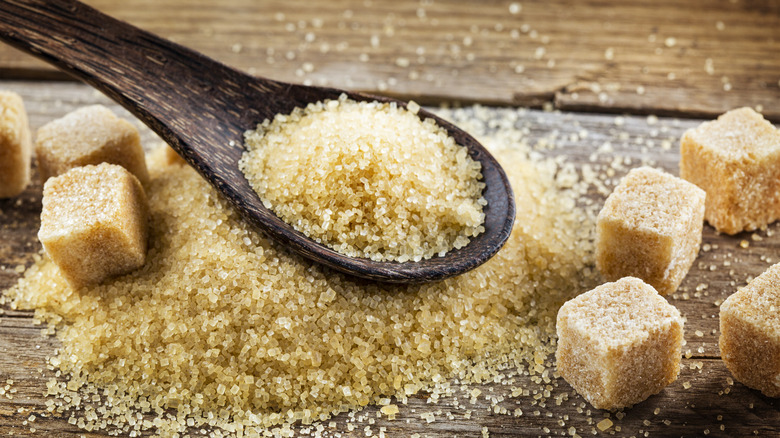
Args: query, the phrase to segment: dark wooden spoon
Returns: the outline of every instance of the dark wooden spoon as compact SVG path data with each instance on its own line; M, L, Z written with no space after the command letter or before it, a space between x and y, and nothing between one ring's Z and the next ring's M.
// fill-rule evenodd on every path
M367 259L346 257L306 237L266 209L239 169L237 163L244 151L242 133L278 113L286 114L311 102L338 98L344 91L336 89L295 85L247 75L194 51L112 18L75 0L3 0L0 4L0 39L48 62L90 84L126 108L156 132L238 209L244 218L289 248L303 256L343 272L365 278L389 282L421 282L441 279L467 271L483 263L496 253L509 237L515 214L513 193L504 172L492 156L472 137L448 122L421 109L419 116L432 118L461 145L467 147L472 158L481 163L486 188L483 194L487 201L485 232L472 240L466 247L448 252L445 256L417 262L375 262ZM353 100L390 102L396 100L352 92L345 92ZM406 103L395 101L403 108Z

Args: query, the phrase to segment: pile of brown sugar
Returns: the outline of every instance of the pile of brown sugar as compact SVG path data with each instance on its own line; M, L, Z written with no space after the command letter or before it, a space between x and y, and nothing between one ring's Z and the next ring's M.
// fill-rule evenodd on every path
M147 191L151 218L148 260L143 268L95 287L72 290L49 259L40 259L9 292L16 308L36 308L38 318L50 322L63 346L51 363L68 377L68 381L50 381L50 411L71 413L71 422L86 430L106 429L134 433L152 429L163 436L207 426L217 434L261 435L267 428L300 420L305 423L328 419L332 414L378 402L381 396L401 399L422 389L435 391L455 375L461 382L490 380L505 363L538 365L540 358L554 351L555 316L561 303L592 286L592 239L593 219L575 207L575 194L559 191L553 169L528 160L527 151L513 146L513 135L481 139L494 150L510 176L520 214L508 243L491 261L467 274L440 282L404 287L358 282L289 254L245 225L208 184L187 166L165 164L161 153L150 159L151 181Z
M443 255L454 248L461 248L483 231L485 200L482 196L481 165L442 128L431 119L421 120L416 113L420 107L411 101L408 110L391 103L357 102L342 95L340 99L318 102L263 122L257 129L246 134L247 151L238 165L266 206L297 230L345 255L381 261L417 261Z

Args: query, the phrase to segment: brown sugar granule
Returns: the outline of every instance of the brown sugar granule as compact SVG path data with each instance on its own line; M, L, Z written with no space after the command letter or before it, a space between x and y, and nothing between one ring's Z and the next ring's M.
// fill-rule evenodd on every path
M691 183L658 170L647 167L642 167L629 172L608 198L598 217L596 256L597 267L607 280L614 281L627 276L638 277L651 285L662 295L673 293L682 281L696 258L701 243L705 200L705 192Z
M608 418L606 418L597 423L597 428L601 431L605 431L613 426L614 423Z
M423 285L393 286L356 281L289 254L247 226L227 203L188 166L167 166L164 154L155 154L150 167L152 178L147 190L151 220L148 259L143 268L95 287L73 291L48 257L35 264L10 292L18 308L34 308L56 327L63 347L51 363L68 376L68 382L51 382L50 391L59 401L58 410L72 407L79 394L108 394L112 406L95 417L79 415L85 428L117 427L126 432L154 429L161 434L183 433L189 427L237 431L249 437L266 427L300 420L305 423L394 396L403 398L420 390L445 386L447 378L488 381L498 372L498 363L544 362L539 355L552 353L557 307L591 284L592 242L593 219L574 206L573 195L557 189L554 168L528 160L524 152L507 147L498 155L514 187L524 188L516 193L519 216L507 245L483 266L455 278ZM507 135L505 140L482 139L485 144L517 141ZM136 413L148 413L150 421L135 421Z
M707 191L705 219L720 232L734 234L744 230L755 230L780 218L780 132L753 109L745 107L727 112L714 121L706 122L684 134L681 141L680 176Z
M139 131L127 121L119 118L109 109L101 105L92 105L72 112L39 128L36 138L35 149L42 181L45 182L48 178L59 175L74 167L99 164L105 162L122 166L136 176L142 184L146 184L149 178L144 153L141 145Z
M776 264L725 300L720 307L720 332L719 345L722 358L728 368L737 380L751 388L759 390L765 395L771 397L780 397L780 315L780 264Z
M447 251L465 246L471 238L483 232L485 200L482 196L481 165L469 157L467 149L456 144L453 138L431 119L423 121L416 115L416 103L407 110L392 104L352 101L343 96L338 100L320 102L264 122L246 134L247 150L239 166L267 207L297 230L345 255L381 261L416 261L444 255Z
M558 347L556 354L558 372L579 393L596 408L612 410L634 405L657 393L676 379L680 371L681 349L683 337L683 322L678 310L657 293L655 289L637 278L627 277L616 282L604 284L569 301L562 306L557 317Z
M6 91L0 91L0 198L7 198L17 196L23 191L30 181L30 167L32 144L27 115L22 99L18 94Z
M99 283L109 277L129 272L142 266L146 260L147 240L147 201L142 187L137 178L120 166L103 163L96 166L91 165L72 169L57 177L48 179L44 187L41 226L38 236L47 254L59 268L61 274L76 288Z

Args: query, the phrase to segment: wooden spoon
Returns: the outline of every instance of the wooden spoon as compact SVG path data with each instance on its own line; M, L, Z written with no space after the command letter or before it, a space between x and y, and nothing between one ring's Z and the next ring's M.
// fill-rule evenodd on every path
M508 239L515 216L513 193L504 172L492 156L472 137L448 122L421 109L420 118L432 118L461 145L467 147L472 158L481 163L486 188L483 194L487 201L485 231L460 250L452 250L444 256L418 262L375 262L367 259L347 257L317 243L295 230L266 208L236 165L243 154L243 133L278 113L287 114L312 102L338 98L344 91L336 89L295 85L247 75L194 51L112 18L75 0L4 0L0 5L0 39L48 62L90 84L126 108L159 135L235 206L244 218L287 247L305 257L346 273L369 279L402 283L438 280L470 270L488 260ZM349 98L360 101L396 102L403 108L405 103L382 97L346 92Z

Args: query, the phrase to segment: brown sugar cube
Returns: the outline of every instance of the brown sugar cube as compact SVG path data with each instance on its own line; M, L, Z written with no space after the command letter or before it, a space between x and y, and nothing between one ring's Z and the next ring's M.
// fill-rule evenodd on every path
M740 108L721 115L717 120L703 123L695 129L688 130L681 139L680 176L705 190L707 194L705 219L720 232L734 234L744 230L755 230L780 218L780 132L760 115L750 108Z
M49 179L44 186L41 226L38 236L46 252L72 286L78 287L100 283L108 277L127 273L145 264L147 245L147 221L148 209L143 188L137 178L120 166L103 163L96 165L74 168L60 176Z
M701 243L705 200L705 192L694 185L664 172L647 167L631 170L608 198L598 217L597 224L596 259L597 267L608 282L627 276L638 277L651 285L663 296L675 291L689 270L698 252Z
M101 105L94 105L79 109L45 125L38 130L36 141L36 151L41 177L44 182L51 177L59 175L75 167L105 162L120 165L132 173L145 185L149 179L148 172L138 130L127 121L119 118L109 109Z
M720 333L719 344L723 361L736 379L748 387L759 390L765 395L771 397L780 397L780 312L780 264L775 264L761 275L753 280L749 284L727 298L720 307Z
M170 166L182 166L187 165L187 162L173 149L166 143L161 142L155 147L153 147L147 156L147 162L151 169L155 168L158 169L164 168Z
M597 409L613 410L634 405L657 393L676 379L679 374L683 336L683 321L678 310L657 293L651 286L636 278L626 277L615 282L604 284L565 303L557 315L558 345L556 355L558 372L572 387Z
M27 115L21 97L16 93L4 91L0 91L0 198L14 197L20 194L30 181L30 165L32 145Z
M165 153L165 163L168 165L185 165L188 163L171 147L165 144L164 149Z

